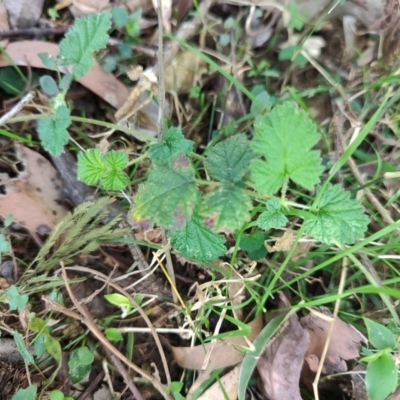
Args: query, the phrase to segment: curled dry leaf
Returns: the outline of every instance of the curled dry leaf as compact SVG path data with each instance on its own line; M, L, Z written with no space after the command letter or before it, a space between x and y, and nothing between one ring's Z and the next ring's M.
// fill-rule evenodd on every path
M7 183L5 179L1 180L5 187L5 194L0 195L0 214L3 218L11 213L13 216L13 221L23 226L32 232L37 232L42 234L47 233L52 230L57 223L67 214L67 210L61 203L63 184L57 172L48 160L39 154L21 145L16 145L16 154L24 166L24 169L17 178L9 179Z
M289 251L293 243L293 233L290 231L286 231L282 237L282 238L278 239L274 245L275 246L269 246L267 242L266 241L265 245L267 249L270 253L278 251Z
M345 361L350 359L359 357L359 348L362 342L369 342L360 332L350 325L337 318L335 319L331 338L323 367L322 372L328 374L347 371L347 365ZM310 384L317 369L327 338L332 318L331 312L325 307L320 307L319 311L320 315L313 313L301 318L300 322L304 329L308 331L310 336L310 346L307 352L302 375L302 379L306 384Z
M121 107L125 102L129 94L128 89L111 74L105 72L99 64L95 62L88 74L77 81L96 94L115 108ZM6 58L2 53L0 56L0 67L11 65L8 57L16 64L22 66L28 66L38 68L45 68L42 62L38 56L39 53L47 53L56 58L59 51L58 45L52 43L32 40L34 41L20 41L11 43L6 46L5 50Z
M259 373L261 382L261 386L267 398L271 400L301 400L299 385L300 376L305 354L306 354L309 344L309 335L307 331L303 329L296 315L292 315L287 321L276 335L274 335L268 343L267 347L257 363L257 369Z

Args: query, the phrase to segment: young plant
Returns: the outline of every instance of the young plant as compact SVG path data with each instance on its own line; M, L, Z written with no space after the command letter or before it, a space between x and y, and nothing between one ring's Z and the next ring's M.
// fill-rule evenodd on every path
M369 341L378 351L362 358L360 361L369 363L367 365L365 381L368 394L370 400L383 400L396 389L398 381L398 373L395 358L398 354L397 343L396 338L390 330L384 326L374 321L367 318L363 318L367 329Z

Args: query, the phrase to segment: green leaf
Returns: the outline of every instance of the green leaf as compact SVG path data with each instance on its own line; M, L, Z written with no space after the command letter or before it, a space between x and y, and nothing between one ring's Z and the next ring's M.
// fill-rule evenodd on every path
M64 400L64 394L59 390L53 390L50 394L50 400Z
M119 191L124 189L127 185L129 181L129 177L122 171L113 169L109 171L101 178L101 184L104 189L112 191Z
M138 10L133 13L129 16L128 21L126 25L126 29L129 36L136 38L139 36L140 32L140 22L142 14L142 10L140 7Z
M234 183L240 180L246 172L254 155L250 147L250 143L244 134L238 134L227 139L219 143L207 150L206 155L206 159L204 164L207 171L211 178L224 182Z
M44 343L46 350L50 355L52 357L60 364L61 363L62 353L61 345L60 345L59 341L48 334L49 335L45 335L44 342Z
M108 294L104 295L105 299L110 303L116 306L119 306L132 307L132 304L130 300L125 296L118 293L111 293L113 294Z
M47 53L39 53L38 56L42 62L46 69L52 70L56 70L57 68L57 63L55 58L49 54Z
M366 373L365 381L368 394L370 400L385 400L389 394L393 392L396 388L398 379L397 374L396 364L392 356L383 352L379 358L372 362L368 363Z
M198 194L198 192L195 182L195 171L189 160L182 152L167 161L154 164L154 168L150 172L146 182L140 185L136 197L135 195L132 215L135 222L142 223L145 219L166 227L180 227L184 225L186 220L191 217Z
M44 93L50 96L54 96L59 93L59 90L57 84L54 79L50 76L49 75L45 75L41 77L40 77L39 81L42 89Z
M32 355L27 349L21 336L18 331L14 330L13 336L14 340L14 341L19 352L24 360L28 365L34 363L34 360Z
M10 251L10 245L5 235L4 234L0 234L0 257L1 257L1 253L6 253ZM1 261L1 258L0 259Z
M226 252L226 250L223 237L214 233L204 225L199 216L194 214L191 219L187 221L184 228L175 230L171 235L171 243L174 248L182 253L187 258L196 260L200 262L205 262L215 260Z
M75 78L80 78L86 75L89 71L94 61L93 53L107 46L109 36L107 33L111 26L111 16L109 12L101 12L99 13L76 19L74 24L60 44L60 52L58 57L60 65L73 65L72 72Z
M262 231L257 230L249 234L242 234L240 241L240 248L247 252L249 258L253 260L258 260L262 258L267 254L267 250L264 244L266 236Z
M181 152L188 155L193 151L194 142L189 140L185 139L180 129L175 127L171 127L164 133L163 138L163 142L159 143L151 144L149 148L149 155L150 159L154 162L160 162L164 161L177 154Z
M118 151L112 150L105 155L105 162L109 167L109 168L114 170L123 169L127 167L128 161L128 157L126 153L122 151Z
M21 295L15 285L11 285L6 291L7 296L9 300L9 309L12 310L24 310L27 304L29 297L25 294Z
M93 353L86 347L84 346L73 350L70 354L69 361L68 360L69 373L71 378L71 382L75 384L83 380L90 371L94 358Z
M118 7L112 7L111 12L115 25L117 28L121 28L125 26L128 21L129 14L128 14L127 10L122 7L116 6Z
M38 127L39 137L45 150L51 153L52 155L57 156L63 153L63 146L68 143L69 135L67 129L71 123L70 114L70 110L64 105L60 105L55 112L55 116L51 119L47 119L39 120Z
M262 212L257 220L257 224L261 229L268 230L272 228L277 229L286 225L288 220L281 210L281 206L279 198L274 197L266 202L267 211Z
M99 181L105 173L107 169L106 165L100 150L98 149L90 149L85 152L79 152L78 154L77 169L78 179L84 182L89 185L97 185Z
M109 328L105 330L105 332L107 339L113 342L123 341L123 337L120 331L116 328Z
M266 161L259 159L253 160L250 167L252 179L258 192L274 195L288 179L306 189L311 190L320 181L319 177L323 170L320 157L320 152L310 150L319 140L316 126L305 111L299 109L294 102L286 102L277 106L268 114L257 118L254 126L256 135L252 141L252 149L261 156L265 157Z
M342 244L350 244L362 238L370 219L363 213L363 208L358 200L350 199L350 193L342 189L340 185L332 185L328 184L320 199L317 210L315 214L315 218L309 218L304 221L305 228L305 232L317 240L329 245L335 242Z
M59 83L59 88L62 90L67 90L71 84L73 79L73 78L72 74L68 73L66 73L62 78L60 82Z
M19 389L13 396L11 400L36 400L37 392L37 385L31 385L24 389Z
M363 317L367 330L369 340L374 347L379 350L383 350L386 348L394 349L397 345L395 336L393 334L389 329L382 325L370 319Z
M44 354L46 350L45 344L44 343L45 335L43 334L38 334L35 340L34 345L35 352L36 356L38 359L42 357Z
M13 216L14 215L10 214L5 217L3 222L4 226L4 227L8 227L12 224L13 220Z
M250 219L250 211L252 207L252 203L248 195L242 191L239 187L231 185L229 186L223 186L212 192L206 194L203 199L200 208L200 214L204 217L213 221L213 227L218 230L225 229L230 231L234 231L240 228L244 223Z

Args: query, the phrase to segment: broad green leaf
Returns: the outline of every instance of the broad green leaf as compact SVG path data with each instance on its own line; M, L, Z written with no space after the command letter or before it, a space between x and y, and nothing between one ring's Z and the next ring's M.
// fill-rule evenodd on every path
M274 197L267 201L266 204L267 210L260 214L257 220L257 224L261 229L268 230L272 228L277 229L286 225L288 220L281 210L281 206L279 198Z
M55 96L59 91L58 87L55 81L51 76L47 75L43 75L39 80L43 92L49 96Z
M368 335L369 340L374 347L379 350L382 350L386 348L394 349L396 346L396 338L390 330L384 326L370 319L363 317L367 329Z
M274 195L289 178L303 188L311 190L320 181L319 177L323 170L320 157L320 151L310 150L319 140L317 128L305 111L299 109L295 103L289 101L277 106L269 113L257 118L254 125L255 131L255 136L252 141L252 149L266 160L256 159L250 164L251 176L256 188L259 192Z
M205 262L215 260L226 252L226 249L224 245L224 238L221 236L216 234L204 225L199 216L194 214L191 219L187 221L184 228L175 230L171 234L171 243L174 248L182 253L187 258L196 260L200 262Z
M104 295L105 299L110 303L117 306L124 306L131 307L133 306L130 300L125 296L118 293L110 293L112 294L108 294Z
M140 223L146 220L167 227L182 227L186 221L192 214L198 194L198 190L195 183L195 171L189 160L183 153L180 153L167 161L156 163L150 172L147 181L139 186L138 192L134 199L132 216L135 221Z
M84 346L73 350L70 354L69 360L68 362L69 372L72 383L77 383L83 380L86 376L91 370L92 363L94 359L93 353L86 347Z
M178 153L181 152L188 155L193 151L194 142L189 140L185 139L180 129L175 127L171 127L164 133L163 138L163 142L159 143L151 144L149 148L149 155L150 159L154 162L162 162L168 159Z
M63 393L59 390L53 390L50 395L50 400L64 400L65 398Z
M60 82L59 83L59 88L62 90L66 90L71 84L73 80L73 78L72 74L68 73L66 73L62 78Z
M260 230L256 230L250 234L242 234L240 241L240 248L245 251L250 259L254 260L258 260L262 258L267 254L267 250L264 244L266 239L266 235Z
M124 171L113 169L112 169L108 171L107 170L106 174L102 177L100 181L103 188L107 190L115 191L119 191L124 189L127 185L129 181L129 179L128 175L123 172Z
M17 393L14 394L11 400L36 400L37 392L37 385L31 385L24 389L18 389Z
M234 183L240 180L246 172L254 155L250 147L250 143L244 134L238 134L223 141L208 149L206 153L206 159L204 164L207 171L211 178L224 182Z
M32 355L25 346L24 342L22 337L17 330L14 330L13 336L14 340L14 341L19 352L24 360L28 365L34 363L34 360Z
M370 400L385 400L389 394L397 388L397 379L398 381L396 364L392 356L383 352L379 358L372 362L368 363L366 373L365 381L368 394Z
M118 6L111 9L111 12L115 25L117 28L121 28L125 26L128 21L129 14L128 14L127 10L122 7Z
M43 334L39 334L36 338L34 344L35 353L37 358L37 359L41 358L44 354L46 350L45 344L44 343L45 335Z
M98 149L90 149L85 152L79 152L78 154L77 169L78 179L84 182L89 185L97 185L99 181L106 172L107 168L100 150Z
M239 375L238 388L238 400L245 400L245 393L249 382L257 363L258 359L262 353L268 341L271 337L277 333L281 324L285 318L285 316L280 316L272 319L263 329L255 340L253 344L255 348L252 352L247 353L243 359Z
M250 211L252 207L252 203L248 195L242 192L239 187L232 185L220 187L216 190L205 195L200 206L200 214L207 219L212 221L214 227L218 230L225 229L230 231L234 231L238 229L246 222L250 219Z
M315 214L315 218L309 218L304 221L305 228L305 232L317 240L329 245L335 242L342 244L352 244L357 240L362 238L369 222L368 218L364 213L363 207L358 200L350 199L350 193L342 189L340 185L332 185L328 184L320 199L317 210Z
M111 16L109 12L101 12L99 13L76 19L70 30L66 33L65 38L61 41L60 46L59 61L60 65L72 65L72 73L75 78L80 78L88 73L94 61L93 53L107 46L109 36L107 33L111 26Z
M12 310L21 310L25 309L27 303L29 298L28 295L24 294L21 295L15 285L11 285L6 291L7 296L9 300L9 309Z
M38 127L39 137L41 141L43 148L54 156L57 156L63 153L64 149L64 145L68 143L69 135L67 129L71 123L70 114L70 110L64 105L60 105L56 110L54 117L51 119L47 119L39 120Z

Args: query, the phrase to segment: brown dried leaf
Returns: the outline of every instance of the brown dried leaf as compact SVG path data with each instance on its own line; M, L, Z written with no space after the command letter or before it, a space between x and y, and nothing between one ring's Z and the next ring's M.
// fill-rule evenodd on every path
M6 184L5 195L0 195L0 215L4 217L12 213L15 222L25 227L32 232L47 233L53 229L56 224L67 214L67 210L61 203L63 184L57 172L48 160L39 154L21 145L16 145L16 154L24 166L24 170L19 174L18 178L11 179Z
M99 64L95 62L88 74L77 81L96 94L115 108L121 107L125 102L129 94L128 89L111 74L105 72ZM55 58L59 51L58 45L52 43L32 40L33 41L19 41L8 44L5 49L5 53L10 57L15 64L23 66L29 65L30 67L41 68L45 68L42 62L38 56L39 53L48 53ZM0 67L11 65L8 58L1 54L0 57Z
M10 25L14 28L29 28L35 26L41 15L43 7L44 0L38 0L34 1L30 0L4 0L4 4L8 12Z
M0 0L0 31L5 31L10 29L7 10L4 4L4 0ZM9 40L1 40L0 42L0 46L4 47L7 45L8 41Z
M76 17L80 17L92 14L94 14L109 8L109 0L73 0L72 4L70 8L71 13Z
M359 356L359 349L361 342L367 342L367 340L360 332L350 325L337 318L335 321L328 350L323 367L322 372L328 374L347 371L347 365L345 361ZM325 307L320 307L321 316L315 313L312 313L300 319L301 326L310 333L310 346L307 352L305 365L313 372L317 370L319 361L326 342L332 318L331 312Z
M286 231L282 237L275 242L274 246L270 246L266 243L265 242L266 249L267 247L268 252L285 251L289 251L293 243L293 233L290 231Z
M166 68L164 77L165 81L165 90L168 92L172 92L178 94L187 94L193 86L198 77L205 71L207 63L203 59L189 50L181 51Z
M309 335L307 331L302 328L296 315L292 315L277 335L272 338L258 362L257 367L262 383L263 392L269 400L301 400L299 385L300 376L305 354L306 354L309 344Z

